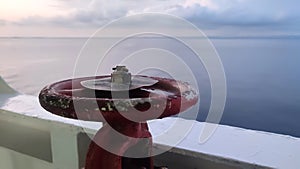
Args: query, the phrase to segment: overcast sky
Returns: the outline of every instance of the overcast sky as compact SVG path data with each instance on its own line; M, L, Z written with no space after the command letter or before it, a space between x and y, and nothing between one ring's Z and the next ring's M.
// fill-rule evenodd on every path
M300 12L299 8L300 4L300 0L145 0L141 1L129 0L0 0L0 36L89 36L98 28L115 19L122 17L145 12L155 12L171 14L184 18L196 25L210 36L266 36L289 35L300 35Z

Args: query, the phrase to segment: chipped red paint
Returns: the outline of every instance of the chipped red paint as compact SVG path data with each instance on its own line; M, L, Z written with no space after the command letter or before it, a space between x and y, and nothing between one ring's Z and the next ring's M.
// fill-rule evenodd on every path
M64 117L92 121L106 121L107 123L98 131L90 145L86 160L86 165L85 169L132 169L145 167L147 169L153 169L153 160L151 156L152 139L146 121L152 119L165 117L177 114L187 109L197 103L198 97L195 91L190 88L189 84L171 79L151 77L159 82L149 87L143 87L129 91L129 98L123 98L121 94L119 98L112 98L111 92L103 91L96 91L85 88L81 86L80 82L84 80L96 79L110 77L108 76L93 77L70 79L52 84L46 87L41 91L39 96L40 104L47 110L53 113ZM123 156L130 150L138 150L149 158L128 158ZM107 151L100 146L107 144L114 144L113 146L117 151L119 155L116 155ZM129 119L125 118L118 110L129 112L140 112L135 114L131 113L126 114ZM114 135L114 130L124 135ZM143 139L129 139L130 137L135 138L145 138ZM156 113L162 111L161 115ZM135 122L128 120L135 119ZM132 111L136 109L141 111ZM150 112L145 110L152 110ZM142 142L136 140L143 140Z

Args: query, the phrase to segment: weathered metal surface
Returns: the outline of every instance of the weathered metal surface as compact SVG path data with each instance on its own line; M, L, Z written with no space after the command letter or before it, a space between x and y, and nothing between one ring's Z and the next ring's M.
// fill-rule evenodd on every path
M112 92L106 91L97 91L84 88L80 83L87 80L94 79L100 79L110 77L108 76L101 76L97 77L93 77L73 79L63 81L55 83L44 88L39 95L39 99L42 106L47 110L55 114L65 117L76 119L91 121L117 121L121 121L125 118L121 115L118 110L130 112L136 109L147 109L151 102L151 113L128 114L128 117L133 116L132 118L142 121L158 118L166 117L177 114L181 111L184 111L197 102L197 93L186 83L169 79L154 77L152 78L158 81L157 83L151 86L146 86L129 92L129 98L112 98ZM161 112L161 108L165 108L161 115L157 115L157 112ZM100 113L103 116L99 116Z
M151 155L152 141L152 137L148 129L146 121L153 119L166 117L177 114L187 109L197 103L198 97L195 91L186 83L165 78L138 76L134 76L138 79L154 79L155 83L148 85L140 85L138 89L117 92L113 91L93 90L82 86L83 82L89 82L90 79L97 81L109 78L109 76L101 76L97 77L93 77L73 79L59 82L48 86L43 89L39 96L41 105L47 110L55 114L65 117L84 120L95 121L105 121L108 123L103 126L95 136L89 148L87 156L85 169L132 169L139 168L154 169L153 162ZM124 157L125 153L132 149L142 151L143 158ZM117 152L110 152L104 149L101 145L108 145L111 144ZM113 134L115 130L123 135ZM124 111L126 113L126 117L123 116ZM131 139L133 138L144 138L142 139ZM142 142L136 140L146 140Z
M120 83L112 83L112 82L111 78L103 78L95 80L95 79L84 81L80 82L82 83L80 84L86 88L94 90L111 91L120 91L137 89L143 87L147 86L151 86L158 82L159 81L152 78L140 76L133 76L130 84L124 83L126 84Z

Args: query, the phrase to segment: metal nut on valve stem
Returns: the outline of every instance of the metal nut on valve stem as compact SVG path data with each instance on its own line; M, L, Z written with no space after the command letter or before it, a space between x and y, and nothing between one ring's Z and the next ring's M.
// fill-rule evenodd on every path
M130 85L131 83L131 73L129 73L129 70L125 67L127 66L115 66L117 67L113 68L114 72L112 73L111 74L111 81L112 83L121 84L126 84Z

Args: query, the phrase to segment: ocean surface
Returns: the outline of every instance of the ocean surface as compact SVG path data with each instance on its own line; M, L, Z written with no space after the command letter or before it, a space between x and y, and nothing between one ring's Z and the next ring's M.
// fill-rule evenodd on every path
M227 83L227 97L225 109L221 120L221 124L290 135L300 137L300 38L213 38L211 40L217 51L220 57L224 67ZM23 93L37 96L40 90L48 84L61 80L72 77L74 72L76 60L80 51L87 39L83 38L0 38L0 75L12 86L17 90ZM144 38L148 40L137 43L129 41L110 54L109 58L117 57L144 47L160 47L178 54L190 67L196 77L199 86L200 98L200 109L197 118L198 121L205 121L210 104L211 93L209 78L202 64L195 61L195 57L189 56L193 54L176 46L177 44L150 38ZM102 40L99 40L99 47L110 39ZM165 62L165 66L172 65L171 62ZM159 72L151 72L155 75L160 75ZM114 59L108 59L107 62L113 62ZM151 55L147 58L151 61Z

